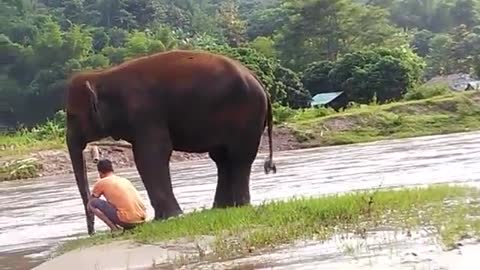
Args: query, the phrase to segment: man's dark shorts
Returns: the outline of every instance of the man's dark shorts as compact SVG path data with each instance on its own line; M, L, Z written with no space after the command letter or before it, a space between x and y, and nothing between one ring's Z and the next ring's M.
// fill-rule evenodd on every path
M99 209L105 216L115 224L124 228L125 229L129 229L134 228L136 224L131 224L122 222L118 217L117 212L117 210L114 205L104 200L97 198L92 198L91 203L90 203L92 207Z

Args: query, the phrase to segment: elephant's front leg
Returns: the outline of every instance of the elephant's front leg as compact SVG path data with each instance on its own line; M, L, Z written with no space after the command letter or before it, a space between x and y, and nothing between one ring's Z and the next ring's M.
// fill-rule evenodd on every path
M172 151L172 147L167 131L157 130L150 133L146 132L140 136L138 136L133 144L133 149L134 157L137 169L140 175L148 194L151 204L155 211L155 219L165 219L169 217L179 215L182 211L174 195L172 187L170 174L169 161Z

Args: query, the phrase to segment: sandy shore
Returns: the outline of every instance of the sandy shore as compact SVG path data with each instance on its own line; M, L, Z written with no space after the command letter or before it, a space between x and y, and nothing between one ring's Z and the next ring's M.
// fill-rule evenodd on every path
M266 252L256 252L250 256L229 261L214 262L198 260L200 251L205 255L210 253L209 244L214 240L209 237L202 237L192 241L185 240L153 245L142 245L127 241L121 241L72 251L44 263L33 270L45 270L70 269L73 264L78 269L92 270L121 269L232 269L305 269L333 270L338 269L347 270L351 269L362 270L391 270L396 269L435 270L440 269L463 270L478 269L476 263L478 254L480 254L480 244L466 240L458 245L456 249L445 251L435 238L425 231L411 232L403 232L383 230L369 232L365 238L353 235L337 235L324 242L312 241L298 241L297 243ZM188 263L188 257L194 258L195 263Z

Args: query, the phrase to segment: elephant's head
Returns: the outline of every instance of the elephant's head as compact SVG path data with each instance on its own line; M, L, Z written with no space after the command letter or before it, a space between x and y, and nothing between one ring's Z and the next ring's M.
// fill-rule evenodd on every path
M88 231L89 235L94 233L94 215L88 210L87 205L90 194L86 171L86 167L83 154L83 151L88 143L102 138L108 136L106 125L109 125L106 121L105 114L106 107L99 101L97 88L95 90L96 77L84 75L72 77L67 89L66 112L66 140L77 184L85 209Z

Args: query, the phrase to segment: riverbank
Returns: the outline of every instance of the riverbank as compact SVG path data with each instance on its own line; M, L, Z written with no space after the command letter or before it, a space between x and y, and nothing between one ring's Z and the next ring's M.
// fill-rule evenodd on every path
M51 143L47 149L30 152L25 151L23 146L19 147L21 150L17 152L11 149L9 154L0 158L0 166L3 166L3 170L4 176L2 176L2 168L0 168L0 181L5 180L14 180L18 178L26 178L47 176L69 174L73 173L68 152L64 145ZM101 142L90 144L84 152L88 172L96 172L96 166L90 151L93 146L98 146L99 158L107 158L111 160L115 169L127 168L135 166L131 145L123 141L118 142L111 140L106 140ZM273 132L274 146L274 152L303 148L292 132L288 128L276 127ZM203 159L208 158L208 153L199 154L195 153L187 153L174 151L171 157L171 161L174 162ZM260 145L259 153L264 153L268 151L268 138L265 132Z
M294 110L286 108L276 108L273 141L275 152L286 150L323 146L368 142L379 140L421 136L480 130L480 92L466 92L464 93L450 93L445 96L439 96L427 99L394 103L382 105L372 105L350 108L341 112L325 109ZM28 133L6 136L0 136L0 146L2 150L2 156L0 160L0 180L11 180L22 178L56 175L72 173L70 160L64 144L60 129L52 125L48 130L42 132L58 134L54 136L41 136L49 139L32 139ZM133 154L128 144L110 142L110 145L99 145L100 157L110 158L116 168L134 167ZM193 154L178 152L173 153L172 162L208 158L208 154ZM267 138L264 133L259 152L264 153L268 150ZM86 155L87 167L90 172L95 170L95 166L90 155Z
M66 262L77 265L88 255L92 270L95 263L103 267L127 267L126 257L131 258L130 269L175 269L201 263L217 263L227 260L259 256L263 254L273 252L279 248L287 248L300 240L313 241L318 243L336 236L349 234L364 239L379 230L394 231L403 237L411 238L418 230L426 230L438 241L443 250L457 249L459 241L467 239L476 240L480 235L480 205L478 199L480 190L469 186L432 185L426 188L389 189L351 193L314 198L293 199L253 206L223 210L206 210L190 213L180 217L161 222L150 222L136 229L113 238L107 232L99 233L95 236L69 241L59 251L59 257L43 264L37 269L55 269ZM355 246L345 249L346 254L355 252ZM98 256L107 250L110 256ZM317 260L321 261L322 257L317 256Z
M388 139L393 139L464 132L480 130L480 92L466 92L462 93L451 93L445 96L438 96L427 99L393 103L382 105L372 105L353 108L342 112L319 117L313 113L294 116L288 119L286 126L292 130L304 147L350 144L352 143L369 142Z

